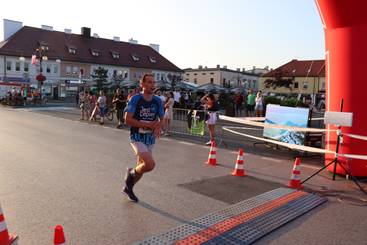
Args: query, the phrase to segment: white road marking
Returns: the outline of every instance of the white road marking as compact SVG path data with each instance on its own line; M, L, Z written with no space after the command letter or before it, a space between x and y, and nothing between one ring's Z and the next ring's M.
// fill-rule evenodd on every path
M177 142L185 145L194 146L196 145L194 144L189 142L179 141Z
M279 163L283 161L281 160L268 157L261 157L261 159L270 161Z

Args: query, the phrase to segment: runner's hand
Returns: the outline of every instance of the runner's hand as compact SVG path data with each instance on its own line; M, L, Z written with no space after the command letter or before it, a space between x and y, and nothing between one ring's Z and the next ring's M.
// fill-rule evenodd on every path
M154 130L158 127L160 127L160 122L158 121L151 121L153 122L149 122L147 126L149 128L153 130Z
M155 128L153 132L154 136L158 138L160 138L160 137L162 133L161 127L159 126L160 127Z

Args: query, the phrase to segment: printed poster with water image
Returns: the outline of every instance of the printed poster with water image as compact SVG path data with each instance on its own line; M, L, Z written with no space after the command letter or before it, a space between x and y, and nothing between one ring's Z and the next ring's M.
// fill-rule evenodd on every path
M265 123L272 124L291 126L300 127L308 127L309 109L307 108L300 108L288 107L276 105L268 104L266 110ZM304 145L305 137L305 132L298 132L290 131L282 129L268 128L264 128L263 135L264 137L287 143L300 145Z

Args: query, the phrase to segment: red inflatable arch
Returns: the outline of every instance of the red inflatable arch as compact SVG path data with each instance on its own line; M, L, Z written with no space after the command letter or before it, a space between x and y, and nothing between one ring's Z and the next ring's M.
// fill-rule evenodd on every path
M341 99L344 99L343 111L348 112L353 112L353 127L342 127L342 132L352 134L363 135L367 135L367 0L316 0L316 4L318 8L325 32L326 80L326 111L340 111L340 107ZM345 136L339 152L345 154L354 154L367 155L367 141L363 141L358 139L352 139ZM340 158L340 163L347 167L353 176L367 176L367 161L364 160ZM326 136L326 149L335 150L336 135L335 132L328 132ZM330 162L335 156L326 153L326 159L325 163ZM341 174L345 174L342 169L338 166L337 173ZM330 166L328 170L333 171L333 166Z

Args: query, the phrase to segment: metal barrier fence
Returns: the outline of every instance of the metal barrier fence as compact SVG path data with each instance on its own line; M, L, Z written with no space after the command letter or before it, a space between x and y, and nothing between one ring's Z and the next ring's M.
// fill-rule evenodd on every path
M208 129L205 118L209 111L201 110L191 110L187 109L173 108L173 119L171 122L171 127L170 132L175 134L184 135L188 135L203 138L209 139L210 138ZM215 127L215 140L218 145L222 143L223 137L223 131L221 126L217 125ZM219 118L217 118L217 122L219 122ZM219 113L216 114L219 115Z

